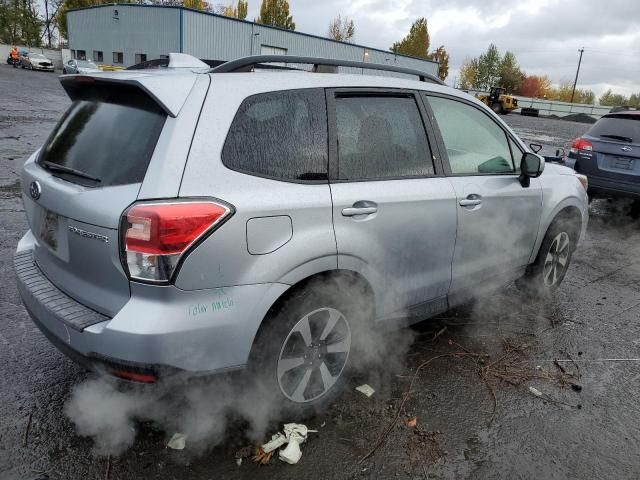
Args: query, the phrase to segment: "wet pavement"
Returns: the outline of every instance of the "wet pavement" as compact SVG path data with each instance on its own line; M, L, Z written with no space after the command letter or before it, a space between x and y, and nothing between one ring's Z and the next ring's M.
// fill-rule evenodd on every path
M398 334L398 345L409 336L413 341L399 363L353 376L348 392L326 413L305 422L320 432L310 435L300 463L294 467L275 461L263 468L246 460L239 467L233 454L248 443L243 433L228 431L220 445L195 456L190 450L174 451L164 448L171 432L163 432L148 424L138 424L136 442L121 456L106 457L94 454L92 439L78 436L74 426L62 411L73 387L87 380L87 374L57 351L33 325L19 300L12 265L13 250L27 226L19 196L18 172L26 157L43 142L68 102L54 75L13 69L3 64L0 68L0 86L5 93L0 118L0 479L148 478L169 479L255 478L305 479L328 478L515 478L532 479L595 478L628 479L640 477L640 252L640 226L625 215L625 202L594 200L587 239L578 250L562 287L547 304L530 303L513 287ZM511 115L504 118L528 140L544 144L548 151L564 146L589 127L583 124ZM355 391L352 387L367 382L377 391L370 399ZM529 391L530 386L542 393L542 398ZM415 428L407 423L415 416Z

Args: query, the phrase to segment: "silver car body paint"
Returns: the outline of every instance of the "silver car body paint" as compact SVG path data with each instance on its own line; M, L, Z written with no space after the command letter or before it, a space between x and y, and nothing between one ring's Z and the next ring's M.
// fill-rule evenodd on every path
M31 229L18 244L17 253L32 251L36 266L63 294L72 313L74 305L89 307L109 319L78 331L59 321L20 280L20 291L25 304L39 327L80 354L148 365L164 365L194 373L220 371L246 365L256 333L270 308L294 285L314 275L339 270L357 272L372 286L379 321L407 314L407 308L423 304L422 319L455 303L455 295L495 274L503 280L516 275L535 258L547 228L562 208L575 207L581 212L583 233L588 217L586 193L571 170L549 164L540 179L533 179L528 189L522 188L515 177L439 177L379 182L327 183L308 184L280 181L232 171L221 163L221 150L238 107L247 96L265 92L305 88L370 87L433 91L481 104L468 95L444 86L390 77L287 72L211 74L135 71L97 74L96 78L134 85L149 94L169 113L142 183L101 188L84 187L55 177L35 163L36 152L25 164L22 174L23 198ZM221 199L236 207L233 217L186 256L172 285L149 285L128 280L121 264L119 226L122 213L135 201L200 197ZM340 215L356 201L371 201L378 205L378 212L361 218ZM458 200L471 193L481 194L486 200L478 216L461 208ZM506 244L515 246L506 256L498 244L495 251L466 251L501 234ZM42 241L43 224L58 230L56 249ZM29 184L38 180L42 190L38 201L30 197ZM487 233L486 222L491 221L498 232ZM497 116L493 116L504 129L517 137Z

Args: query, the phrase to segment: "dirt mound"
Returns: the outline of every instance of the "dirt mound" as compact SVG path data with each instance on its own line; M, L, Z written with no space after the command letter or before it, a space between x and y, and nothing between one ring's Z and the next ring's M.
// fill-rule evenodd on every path
M585 113L575 113L577 114L572 114L557 118L567 121L571 121L575 122L591 124L595 123L598 120Z

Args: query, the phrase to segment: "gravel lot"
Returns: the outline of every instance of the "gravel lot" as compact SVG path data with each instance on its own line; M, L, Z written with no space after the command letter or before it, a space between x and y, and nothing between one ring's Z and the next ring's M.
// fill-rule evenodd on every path
M94 453L92 440L78 435L63 410L73 388L89 376L56 350L33 325L19 300L11 261L15 246L27 227L19 195L19 170L26 157L44 141L54 123L69 103L54 74L11 69L0 65L0 86L5 93L0 118L0 364L0 479L154 478L163 479L258 478L307 479L328 478L513 478L532 479L593 478L630 479L640 477L640 361L609 361L605 359L640 359L640 227L624 215L624 202L594 200L587 240L578 251L561 290L546 304L528 304L513 287L399 334L413 339L408 351L396 366L368 371L352 379L352 387L367 382L377 390L370 399L350 389L326 414L306 421L320 432L310 436L300 464L294 467L276 461L263 468L246 461L238 467L233 453L249 443L239 423L234 423L217 446L195 456L188 448L180 452L164 448L171 432L164 432L149 424L139 424L135 443L125 454L108 458ZM588 128L583 124L510 115L504 118L527 140L545 144L546 152L565 145ZM361 462L393 420L398 420L374 454ZM396 414L414 375L421 365L401 414ZM530 393L530 385L544 393L542 399ZM408 417L417 417L417 428L406 425ZM553 360L562 360L563 374ZM435 355L444 355L425 365Z

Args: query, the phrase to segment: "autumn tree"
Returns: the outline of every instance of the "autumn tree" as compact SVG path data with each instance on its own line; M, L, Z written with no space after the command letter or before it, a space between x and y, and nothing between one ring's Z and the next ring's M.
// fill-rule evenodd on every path
M460 68L460 82L459 87L464 90L467 90L475 88L476 82L476 75L478 67L477 64L477 59L466 58Z
M408 34L400 41L393 44L390 49L395 53L412 56L420 58L428 59L430 40L427 24L427 20L423 17L415 21L412 25Z
M640 91L639 93L635 93L630 96L628 100L628 104L629 106L640 107Z
M449 61L450 57L443 44L428 56L431 60L437 61L439 64L438 75L440 79L444 81L447 78L449 70Z
M259 17L256 20L257 23L283 28L289 30L295 30L295 24L289 10L289 4L287 0L262 0Z
M247 16L248 10L248 0L239 0L235 7L231 4L224 7L223 14L224 16L236 18L244 20Z
M498 84L500 77L502 61L498 48L492 43L489 46L486 52L482 53L478 58L478 69L476 75L476 84L475 88L486 90Z
M544 98L549 96L552 91L552 87L551 80L546 76L537 76L533 75L531 76L525 76L516 92L516 94L529 97L538 98Z
M183 0L183 6L187 8L198 10L205 10L206 8L206 4L205 0Z
M352 41L355 34L355 26L353 21L347 17L342 18L340 14L330 22L328 29L328 37L335 40L339 41L343 41L347 42Z

